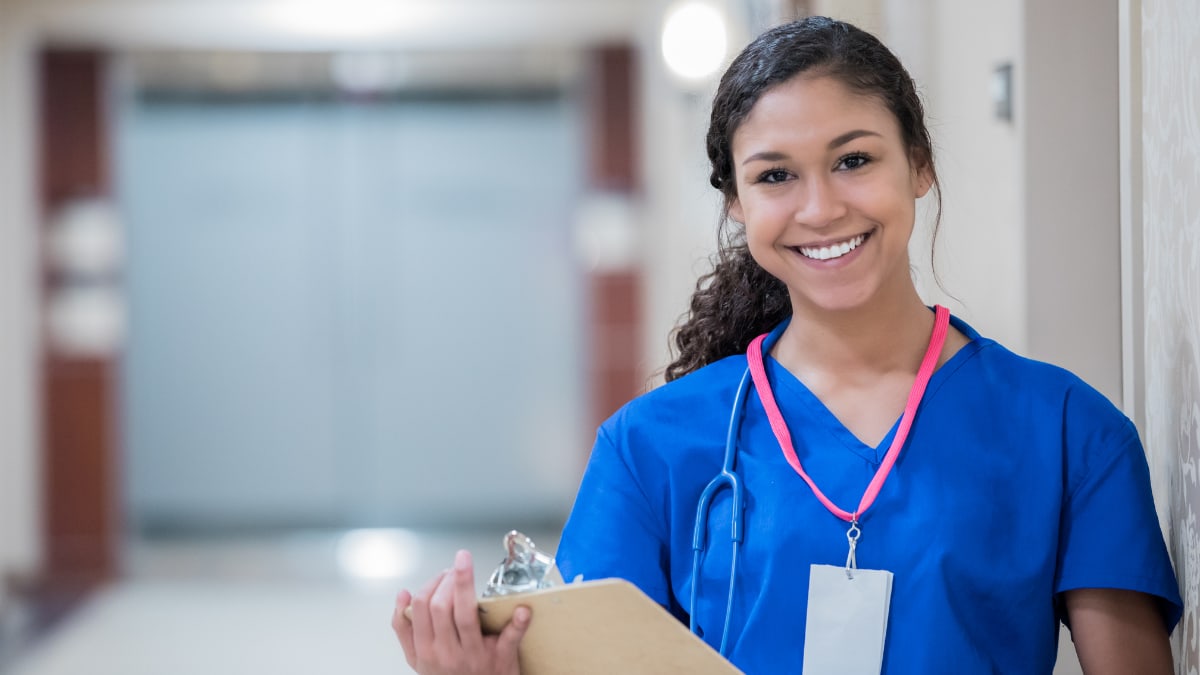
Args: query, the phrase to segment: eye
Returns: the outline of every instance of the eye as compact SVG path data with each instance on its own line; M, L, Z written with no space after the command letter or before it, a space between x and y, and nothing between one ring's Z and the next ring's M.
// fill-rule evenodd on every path
M790 175L786 170L779 168L773 168L765 171L758 175L755 183L775 184L783 182L789 179Z
M872 158L864 153L851 153L840 158L835 166L835 170L853 170L861 168L871 162Z

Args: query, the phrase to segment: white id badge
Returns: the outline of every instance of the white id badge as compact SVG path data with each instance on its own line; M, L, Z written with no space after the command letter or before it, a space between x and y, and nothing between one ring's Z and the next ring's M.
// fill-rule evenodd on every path
M803 675L880 675L890 604L893 573L882 570L852 569L849 577L845 566L811 565L803 666Z

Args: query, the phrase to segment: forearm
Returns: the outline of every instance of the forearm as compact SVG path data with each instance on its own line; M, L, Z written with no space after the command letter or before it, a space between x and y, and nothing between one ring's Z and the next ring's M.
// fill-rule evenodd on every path
M1108 589L1078 589L1065 594L1072 636L1085 675L1171 675L1173 671L1173 659L1168 636L1158 605L1151 596L1131 591Z

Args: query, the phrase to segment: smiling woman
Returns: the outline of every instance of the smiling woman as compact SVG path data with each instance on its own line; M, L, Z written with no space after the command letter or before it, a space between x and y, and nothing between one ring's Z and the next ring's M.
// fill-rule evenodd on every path
M712 184L724 195L726 218L714 270L699 281L689 314L674 335L679 357L667 369L668 384L630 402L602 425L557 555L564 578L627 578L746 673L1051 673L1055 662L1059 621L1068 623L1087 674L1171 672L1168 635L1183 609L1152 501L1145 457L1135 427L1098 392L1062 368L1017 356L941 307L928 308L914 287L908 256L917 199L939 188L932 147L914 82L894 55L873 36L844 22L812 17L766 31L733 60L715 95L707 142ZM525 614L497 639L479 635L468 556L462 553L455 567L415 594L402 592L395 627L411 664L421 673L517 673L515 644L538 617Z

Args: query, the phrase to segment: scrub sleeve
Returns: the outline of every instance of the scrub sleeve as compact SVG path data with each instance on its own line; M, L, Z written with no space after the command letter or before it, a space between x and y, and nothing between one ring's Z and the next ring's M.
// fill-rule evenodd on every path
M1111 588L1138 591L1158 597L1168 630L1172 630L1182 615L1182 605L1168 555L1158 528L1147 461L1135 427L1096 392L1072 390L1066 409L1075 423L1066 425L1067 434L1080 437L1063 439L1068 447L1079 447L1083 451L1067 455L1068 492L1063 506L1059 543L1059 562L1055 580L1055 590L1060 619L1067 623L1061 593L1082 588ZM1087 423L1097 419L1112 420L1117 423L1098 429Z
M683 610L673 605L664 571L669 568L670 553L663 527L663 516L667 511L665 491L659 493L660 504L655 505L648 496L642 481L636 478L622 455L609 437L605 426L600 429L567 526L568 531L586 534L586 538L567 542L569 546L560 547L556 561L565 578L571 581L581 568L588 571L587 579L621 578L631 582L659 604L670 608L677 617Z

